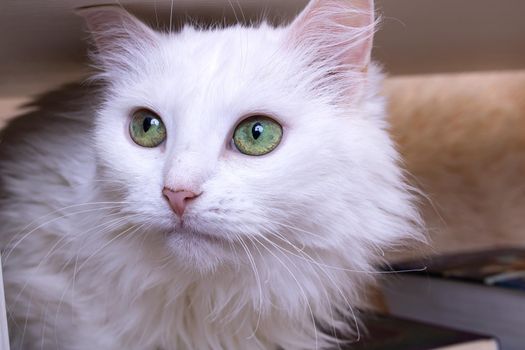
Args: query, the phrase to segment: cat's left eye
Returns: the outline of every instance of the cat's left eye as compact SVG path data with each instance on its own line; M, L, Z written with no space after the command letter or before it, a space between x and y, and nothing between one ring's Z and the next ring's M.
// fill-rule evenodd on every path
M233 141L237 149L244 154L254 156L259 156L267 154L273 151L278 146L281 141L283 134L282 126L274 120L264 115L255 115L245 119L239 123L234 132Z
M160 117L155 113L146 109L141 109L134 112L131 119L129 127L130 136L135 143L143 147L153 148L158 146L165 140L167 135L165 126Z

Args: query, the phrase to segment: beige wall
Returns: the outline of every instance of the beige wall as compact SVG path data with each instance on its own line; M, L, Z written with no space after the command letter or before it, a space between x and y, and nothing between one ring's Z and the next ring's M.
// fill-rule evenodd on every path
M10 118L21 112L23 110L22 106L29 101L29 98L23 97L9 97L5 98L0 98L0 130L4 126L5 122Z
M382 28L377 35L375 55L383 63L391 74L416 74L420 73L525 68L525 0L377 0L377 7L383 18ZM84 37L81 20L72 13L73 7L98 3L120 3L154 25L158 16L161 26L168 26L171 1L165 0L0 0L0 117L7 112L2 112L2 105L11 106L23 97L44 91L65 81L76 79L83 74L86 67ZM205 21L221 19L224 13L232 20L243 17L237 4L241 4L247 18L260 14L263 9L271 19L290 18L304 6L306 0L176 0L174 4L175 19L188 13ZM234 15L232 5L236 10Z

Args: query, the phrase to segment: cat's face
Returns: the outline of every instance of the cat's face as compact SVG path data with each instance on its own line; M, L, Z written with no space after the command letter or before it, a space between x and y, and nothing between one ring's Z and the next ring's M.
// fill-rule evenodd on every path
M119 9L88 10L86 17L93 30L98 32L99 60L104 67L102 75L109 83L105 102L97 117L96 139L99 158L106 169L104 177L125 185L122 194L130 220L144 230L157 230L174 256L200 268L209 267L226 260L235 259L246 246L291 246L364 256L369 246L390 242L405 234L407 217L403 212L413 213L396 162L397 156L384 129L382 101L374 95L376 73L369 63L374 11L369 1L350 6L346 1L313 1L291 26L275 29L265 25L255 28L236 27L202 32L188 28L177 34L155 33ZM156 132L153 147L141 145L140 139L148 132ZM170 200L170 194L180 191L191 195Z

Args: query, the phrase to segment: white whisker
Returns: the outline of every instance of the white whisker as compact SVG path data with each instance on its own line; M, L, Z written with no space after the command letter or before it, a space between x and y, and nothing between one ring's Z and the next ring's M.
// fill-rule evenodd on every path
M273 256L285 269L290 275L297 285L309 311L313 327L314 327L314 333L316 349L319 347L318 332L313 310L311 306L305 291L303 287L295 275L287 265L276 255L267 247L262 243L261 243L255 236L251 238L256 242L257 242Z

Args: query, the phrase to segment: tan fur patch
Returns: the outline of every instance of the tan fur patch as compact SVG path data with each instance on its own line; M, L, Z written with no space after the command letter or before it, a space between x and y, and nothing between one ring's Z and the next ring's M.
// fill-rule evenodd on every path
M393 133L415 184L427 194L432 203L427 200L422 200L423 213L429 228L433 252L453 251L491 247L498 245L525 245L525 71L482 73L391 78L385 84L385 94L390 98L389 108Z

